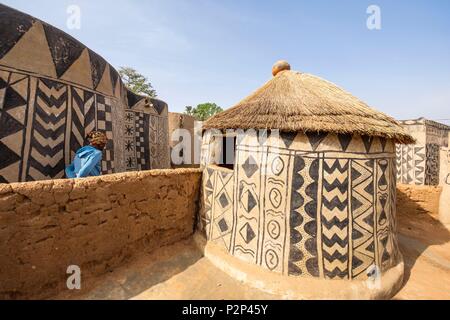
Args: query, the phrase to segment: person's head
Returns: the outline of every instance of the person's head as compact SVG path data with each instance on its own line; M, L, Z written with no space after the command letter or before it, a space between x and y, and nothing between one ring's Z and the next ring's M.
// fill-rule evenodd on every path
M100 150L102 150L105 148L107 141L107 139L106 134L100 131L92 131L87 135L87 139L90 145Z

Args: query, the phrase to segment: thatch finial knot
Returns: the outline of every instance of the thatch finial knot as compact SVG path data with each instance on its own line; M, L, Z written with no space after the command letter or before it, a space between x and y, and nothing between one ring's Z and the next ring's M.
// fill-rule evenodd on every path
M287 61L283 60L279 60L273 65L272 70L272 75L275 77L279 72L287 70L291 70L290 64Z

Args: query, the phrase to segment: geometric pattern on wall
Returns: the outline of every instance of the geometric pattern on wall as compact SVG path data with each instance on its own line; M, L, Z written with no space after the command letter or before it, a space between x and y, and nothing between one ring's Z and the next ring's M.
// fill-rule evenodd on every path
M287 258L289 254L286 237L287 229L287 221L289 218L289 204L291 195L288 190L287 184L290 179L291 172L290 168L292 159L290 153L284 152L277 154L269 153L263 158L261 171L262 175L261 179L264 186L263 202L260 208L261 212L261 230L262 236L260 258L259 263L268 270L283 274L287 273L288 267Z
M398 246L395 233L396 231L396 224L395 220L396 208L395 202L396 196L396 190L393 177L395 170L391 161L384 159L378 159L375 164L376 170L376 205L375 220L377 233L376 234L376 265L380 267L382 272L398 262Z
M439 185L439 163L440 165L439 156L440 156L439 151L440 147L435 144L429 144L421 145L415 144L417 145L396 145L396 159L397 181L404 184L427 185Z
M4 21L1 32L2 40L0 44L0 59L6 59L7 66L30 72L40 71L40 76L51 77L56 76L55 80L63 79L75 84L82 84L92 91L104 90L99 92L105 94L114 93L118 76L117 71L108 64L104 59L77 40L61 30L21 12L0 4L0 12ZM15 47L31 49L35 50L34 54L39 58L48 57L48 61L43 59L35 63L32 55L29 62L10 55L17 55ZM105 80L100 89L101 80ZM27 36L32 32L33 36ZM107 80L105 75L109 76ZM34 42L38 39L38 43Z
M214 182L213 194L207 194L210 198L210 209L207 214L208 226L206 230L208 240L215 242L224 247L228 252L230 249L231 239L232 233L231 233L234 222L233 211L233 173L217 170L213 172L212 171L213 177L207 177L207 182Z
M64 176L65 160L64 155L66 122L68 101L68 93L69 87L56 81L40 78L37 85L32 122L31 141L30 143L31 147L27 171L27 181L36 180L42 180L46 178L61 178Z
M124 150L126 170L129 171L133 171L137 169L136 156L136 140L135 125L136 121L135 118L135 114L132 110L127 110L125 114L124 129L123 138L124 136Z
M210 239L209 237L211 226L212 214L213 200L216 170L206 168L203 173L202 177L201 204L200 218L198 224L201 231L205 234L208 239Z
M105 132L108 139L103 155L102 164L102 174L109 174L114 172L114 142L112 130L112 116L111 103L110 99L102 95L96 94L97 122L96 129Z
M276 147L272 145L258 146L258 138L254 136L246 137L239 142L236 149L236 163L233 171L227 171L235 177L227 181L233 183L234 194L232 235L229 249L225 246L233 256L280 274L334 279L365 280L376 265L383 271L395 265L399 259L395 232L396 166L393 142L375 138L366 140L356 137L329 135L320 136L284 135ZM210 235L218 234L212 208L219 203L217 188L217 174L223 174L224 169L209 165L204 170L203 192L204 224Z
M148 123L148 127L150 147L149 155L150 161L150 168L153 169L167 168L170 163L169 159L168 144L168 136L167 117L160 116L155 114L150 114L148 120L145 122Z
M62 177L64 173L64 166L70 162L76 150L85 143L84 138L87 133L95 129L104 131L109 139L105 149L101 166L104 174L122 170L126 167L123 154L114 155L113 122L115 135L122 130L125 109L147 108L143 113L155 113L153 139L156 143L150 151L145 140L143 149L140 137L141 147L134 158L137 169L156 168L166 168L170 165L168 150L167 121L167 105L161 101L132 94L124 86L117 71L99 55L74 38L63 31L21 12L0 4L1 27L0 56L0 136L0 182L10 182ZM151 120L146 116L142 116L144 133L139 131L146 141ZM123 153L123 143L116 145L116 152ZM112 110L113 106L123 106L118 108ZM151 162L148 153L152 153ZM29 51L29 56L23 55Z
M0 70L0 183L19 181L23 141L24 140L26 120L29 82L29 77L20 77L14 81L11 81L11 73Z
M352 236L352 250L353 254L351 258L351 271L350 278L357 279L367 276L364 272L375 262L375 244L374 205L374 160L351 160L351 197L350 201L352 216L351 234Z
M150 114L145 114L137 111L135 121L136 129L135 127L136 137L135 139L136 143L136 163L138 170L146 170L150 169L150 155L149 148L150 144L149 139L149 122Z
M64 168L72 161L74 154L78 148L85 144L84 138L89 131L96 129L104 130L109 140L103 158L103 173L112 173L114 169L114 141L112 133L111 108L109 99L81 88L46 78L31 76L21 72L11 72L0 69L0 182L30 181L64 177Z
M322 245L323 268L325 277L332 279L336 278L343 279L347 278L349 273L348 267L349 255L349 210L348 201L350 197L348 193L349 177L349 160L344 158L332 159L324 158L322 168L322 200L321 215Z
M426 144L426 158L427 160L425 170L425 185L439 185L440 159L440 149L439 145L435 144Z
M260 219L262 214L261 209L262 205L261 203L263 192L260 181L261 177L260 166L262 163L262 152L247 152L238 150L237 153L238 164L235 171L237 179L235 183L235 192L236 194L234 206L234 215L235 225L232 236L231 251L234 255L246 261L256 264L260 264L261 258L261 245L260 240L261 234L260 226L262 222Z
M151 115L141 112L136 112L128 109L125 114L125 121L124 144L126 167L126 171L143 170L148 170L151 168L150 143L150 121Z
M289 275L299 276L304 275L315 277L319 277L319 268L317 252L317 201L319 170L319 161L317 157L313 158L301 156L296 156L294 160L292 184L290 223L290 246L289 269Z

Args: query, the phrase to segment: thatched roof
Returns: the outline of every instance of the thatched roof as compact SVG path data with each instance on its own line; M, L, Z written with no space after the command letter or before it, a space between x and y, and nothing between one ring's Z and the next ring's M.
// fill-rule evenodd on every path
M332 83L315 76L290 70L288 62L281 61L274 65L273 71L274 77L256 91L233 107L212 117L204 123L203 129L276 129L287 132L322 132L347 133L382 137L392 139L399 143L414 143L414 139L407 133L397 121L383 113L376 111L357 98Z

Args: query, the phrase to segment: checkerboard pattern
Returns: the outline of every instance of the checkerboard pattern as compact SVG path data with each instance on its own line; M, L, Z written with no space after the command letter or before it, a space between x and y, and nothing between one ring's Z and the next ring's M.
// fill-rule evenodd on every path
M110 99L100 95L97 95L97 130L105 132L108 139L108 141L104 152L104 156L102 162L102 170L103 174L109 174L114 173L114 143L112 129L111 103Z
M142 170L146 163L145 155L145 151L144 124L144 114L142 113L136 113L136 122L135 120L136 128L136 160L138 169Z

